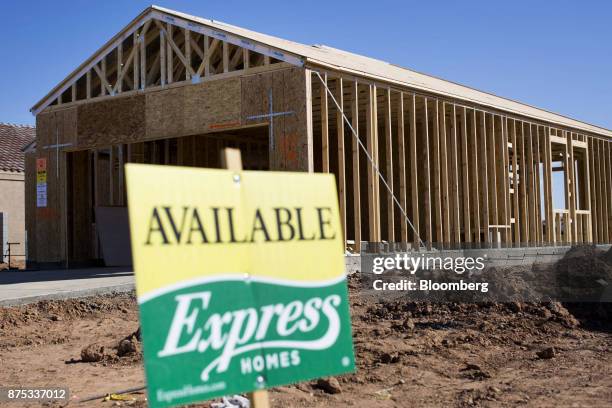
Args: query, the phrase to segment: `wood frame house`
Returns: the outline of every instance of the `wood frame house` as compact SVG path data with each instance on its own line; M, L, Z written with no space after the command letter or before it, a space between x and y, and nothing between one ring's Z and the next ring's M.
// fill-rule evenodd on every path
M612 131L380 61L324 46L308 46L152 5L32 107L38 127L36 146L26 156L26 212L30 263L67 265L101 259L95 208L126 206L123 163L131 162L219 168L219 150L227 145L241 148L245 169L330 172L336 175L342 221L348 249L359 252L362 241L394 243L399 248L478 246L537 246L587 242L612 243ZM47 206L36 205L36 159L47 159ZM555 209L552 186L563 189L565 204ZM554 184L555 174L563 174L561 186Z

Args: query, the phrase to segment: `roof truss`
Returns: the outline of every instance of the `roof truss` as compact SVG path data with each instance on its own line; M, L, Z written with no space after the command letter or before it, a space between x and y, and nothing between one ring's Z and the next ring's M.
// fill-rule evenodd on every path
M149 8L63 81L30 110L35 115L49 106L66 104L108 96L113 96L129 91L135 91L181 83L197 83L206 78L228 72L249 70L254 68L283 62L302 67L303 63L301 58L261 43L210 27L198 22L191 21L167 14L157 9Z

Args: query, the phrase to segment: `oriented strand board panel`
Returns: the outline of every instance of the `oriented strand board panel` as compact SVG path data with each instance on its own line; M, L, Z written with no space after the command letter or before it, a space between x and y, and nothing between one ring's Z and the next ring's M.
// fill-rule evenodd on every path
M64 109L46 113L42 113L37 116L37 146L43 148L53 145L60 144L71 144L73 147L77 142L77 117L78 113L76 107Z
M145 132L145 95L140 95L126 97L119 97L78 106L77 124L78 134L77 139L78 147L86 148L107 146L122 143L128 143L143 140Z
M146 95L146 138L151 139L177 137L211 132L240 126L240 78L231 78L229 79L212 81L150 93Z
M268 118L252 120L246 119L251 116L266 114L270 113L269 97L271 89L272 92L273 112L291 112L274 118L274 148L270 160L270 169L275 170L308 171L308 146L306 100L306 77L305 70L301 68L290 68L281 70L242 77L242 105L241 120L244 125L267 124Z
M239 78L228 79L206 82L193 86L188 86L184 88L185 92L184 113L184 134L197 134L220 130L224 128L240 126L241 99L240 97L241 87Z
M147 139L151 139L165 137L175 137L184 135L184 115L185 87L179 87L146 94L145 98L146 102L145 115L145 130Z

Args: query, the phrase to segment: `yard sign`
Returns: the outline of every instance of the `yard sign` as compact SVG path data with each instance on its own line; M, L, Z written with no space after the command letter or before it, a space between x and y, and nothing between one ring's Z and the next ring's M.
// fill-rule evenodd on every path
M126 168L132 247L142 330L149 402L152 407L162 407L204 400L223 395L246 392L355 370L346 283L344 273L343 240L333 175L320 174L216 170L129 164Z

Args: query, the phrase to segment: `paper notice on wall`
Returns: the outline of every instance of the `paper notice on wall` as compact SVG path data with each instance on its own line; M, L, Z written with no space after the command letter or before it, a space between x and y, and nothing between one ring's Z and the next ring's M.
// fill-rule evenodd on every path
M36 162L37 174L37 207L40 208L47 207L47 163L45 158L38 158Z

